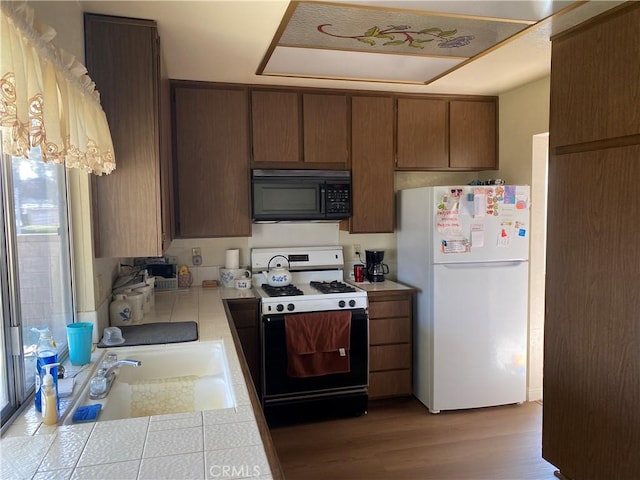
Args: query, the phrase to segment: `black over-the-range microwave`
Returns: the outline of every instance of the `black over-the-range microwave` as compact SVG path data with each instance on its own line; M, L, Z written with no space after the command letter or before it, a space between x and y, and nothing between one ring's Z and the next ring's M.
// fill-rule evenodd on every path
M318 220L338 220L348 218L351 213L351 175L349 171L319 170L263 170L257 169L252 171L252 217L254 221Z

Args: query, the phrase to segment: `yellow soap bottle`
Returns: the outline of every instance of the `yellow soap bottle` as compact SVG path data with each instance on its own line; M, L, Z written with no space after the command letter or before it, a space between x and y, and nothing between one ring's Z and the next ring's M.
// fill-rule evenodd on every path
M51 364L45 364L44 367L46 372L43 377L42 396L43 418L43 423L46 425L54 425L58 422L57 393L56 388L50 370L52 368L61 365L58 363L53 363Z

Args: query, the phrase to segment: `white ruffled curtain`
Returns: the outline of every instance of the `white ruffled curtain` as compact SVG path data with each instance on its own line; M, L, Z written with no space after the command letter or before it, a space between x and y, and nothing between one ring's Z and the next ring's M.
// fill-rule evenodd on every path
M79 168L98 175L107 174L115 170L115 160L111 136L105 114L100 104L99 95L84 66L72 55L50 43L56 34L54 28L34 22L32 8L25 3L1 0L0 41L0 125L5 153L15 156L28 158L31 147L40 147L42 159L65 165L69 168Z

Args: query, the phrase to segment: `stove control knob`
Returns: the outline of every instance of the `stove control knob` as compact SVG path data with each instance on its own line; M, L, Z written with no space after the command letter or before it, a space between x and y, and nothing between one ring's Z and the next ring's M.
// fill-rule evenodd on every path
M276 310L279 312L282 312L284 310L284 306L283 304L279 304L276 306Z
M352 299L350 300L349 301L349 306L351 307L355 307L356 303L356 301Z
M338 305L340 308L344 308L346 304L344 300L340 300L338 304Z
M294 304L291 303L287 305L287 310L289 311L293 311L295 308Z

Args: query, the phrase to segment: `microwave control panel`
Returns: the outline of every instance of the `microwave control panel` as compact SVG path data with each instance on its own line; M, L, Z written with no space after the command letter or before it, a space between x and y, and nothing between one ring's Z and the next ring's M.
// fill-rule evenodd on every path
M349 184L338 184L326 183L325 188L326 207L325 210L327 216L337 215L343 217L346 213L347 217L351 211L351 189Z

